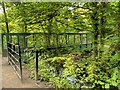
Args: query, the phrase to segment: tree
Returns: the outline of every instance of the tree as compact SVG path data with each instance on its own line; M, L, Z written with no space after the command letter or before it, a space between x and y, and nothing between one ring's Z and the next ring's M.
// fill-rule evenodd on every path
M2 2L2 6L4 14L6 26L6 30L8 34L9 32L9 30L7 17L5 7L4 2Z

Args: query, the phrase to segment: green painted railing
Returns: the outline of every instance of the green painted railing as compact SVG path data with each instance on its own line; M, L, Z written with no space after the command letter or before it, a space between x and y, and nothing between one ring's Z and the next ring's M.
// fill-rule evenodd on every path
M91 49L92 47L92 35L93 37L92 33L85 33L81 32L83 33L60 33L58 34L54 33L48 34L50 33L10 33L8 34L9 38L9 42L19 45L20 45L23 50L27 48L31 48L38 49L42 47L43 48L57 48L71 46L80 47L80 49L85 49L83 48ZM7 49L7 46L6 42L7 44L6 38L7 34L6 33L2 33L4 34L1 34L2 44L1 42L2 46L2 52L5 53Z

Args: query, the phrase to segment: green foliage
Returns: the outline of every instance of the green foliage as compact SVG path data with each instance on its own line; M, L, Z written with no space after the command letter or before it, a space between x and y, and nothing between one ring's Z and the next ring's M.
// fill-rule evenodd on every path
M35 2L31 3L31 2L27 3L23 2L12 2L10 3L6 3L7 8L7 16L9 24L9 28L10 32L38 32L49 33L49 35L43 36L41 34L41 37L36 35L36 40L32 40L31 36L28 41L28 46L34 46L35 44L37 50L44 49L45 52L39 57L39 74L40 80L44 80L52 82L59 88L76 88L83 87L88 88L88 86L91 88L98 88L100 89L105 88L107 89L113 87L117 87L117 89L120 85L120 59L119 54L120 46L118 41L119 39L119 26L120 22L119 18L120 2L113 2L109 3L99 2L75 3L49 2L51 3L41 2ZM57 36L52 36L51 33L57 33L55 34L70 32L75 32L86 31L86 30L91 32L95 35L91 35L92 39L94 39L94 52L85 48L82 48L86 46L85 45L81 48L84 50L80 50L77 45L81 45L78 39L76 44L71 43L73 42L72 38L70 37L71 42L68 44L73 44L73 47L68 47L61 49L50 50L48 51L47 52L46 47L52 43L52 45L57 46L56 43L55 38L53 38ZM35 56L30 52L23 55L24 60L23 61L23 62L28 64L29 62L29 68L31 69L33 76L31 77L34 77L34 62L33 58L35 58ZM6 32L5 23L4 24L5 19L2 19L0 23L2 27L3 32ZM2 15L1 13L0 18L3 18L3 14ZM63 36L62 38L58 40L62 42ZM84 39L84 34L83 37Z
M89 85L89 88L106 88L117 87L120 85L120 78L119 78L120 73L119 69L120 70L119 64L120 60L118 59L118 55L117 51L113 50L110 50L114 48L115 50L115 47L110 47L109 49L102 53L102 57L98 57L97 60L93 58L93 55L91 55L88 52L84 51L80 53L78 52L72 52L68 54L59 54L59 56L51 55L54 51L50 54L49 52L44 53L39 59L39 76L40 80L43 80L51 82L57 87L60 88L78 88L83 87L88 88ZM33 61L30 65L32 69L30 70L33 70L33 63L34 65ZM62 53L61 51L60 53ZM90 53L92 54L92 52ZM114 55L113 53L114 51Z

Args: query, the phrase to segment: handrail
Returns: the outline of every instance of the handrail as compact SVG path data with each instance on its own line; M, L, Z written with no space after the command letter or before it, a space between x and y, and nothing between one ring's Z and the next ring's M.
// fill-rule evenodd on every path
M38 33L0 33L3 35L26 35L39 34L49 34L47 35L54 34L60 35L67 34L74 34L72 35L77 34L79 35L82 34L92 33L90 32L84 32L72 33L73 32L67 33L44 33L40 32Z

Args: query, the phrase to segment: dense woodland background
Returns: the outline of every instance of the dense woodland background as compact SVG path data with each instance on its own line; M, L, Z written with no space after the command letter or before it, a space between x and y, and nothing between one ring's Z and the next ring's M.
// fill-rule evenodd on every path
M16 33L21 32L30 33L39 32L52 34L50 33L78 33L82 31L93 33L93 38L94 40L93 45L94 43L93 48L89 53L83 55L83 52L78 52L79 50L75 51L71 51L71 49L67 47L67 48L70 52L71 53L57 56L49 55L45 57L42 58L40 65L40 69L39 71L41 80L49 81L54 83L57 87L62 88L67 88L76 87L78 88L80 83L87 82L89 82L91 88L112 88L116 89L120 88L120 55L119 57L120 49L120 2L88 2L84 3L78 2L44 2L4 2L6 3L1 3L3 10L6 9L6 14L4 11L0 16L1 19L0 26L2 26L2 33L10 32L11 33ZM54 73L54 75L49 73L50 69L53 70L53 68L60 68L64 69L64 73L62 74L63 75ZM69 82L64 78L68 78L69 75L74 81ZM32 71L33 69L33 63L34 62L30 61L30 67ZM46 62L49 67L49 69L46 65ZM6 26L6 23L8 23L8 26ZM76 55L77 52L77 57Z

